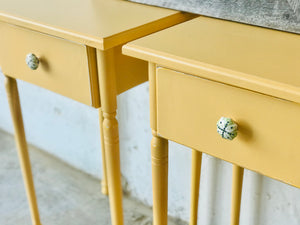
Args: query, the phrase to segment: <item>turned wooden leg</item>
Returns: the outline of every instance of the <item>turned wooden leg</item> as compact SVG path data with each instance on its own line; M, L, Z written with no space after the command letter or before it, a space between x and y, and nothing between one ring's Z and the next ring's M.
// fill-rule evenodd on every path
M190 221L190 225L197 225L198 206L199 194L200 177L201 173L201 167L202 157L202 153L196 150L192 149L192 167L191 186L191 204Z
M241 199L243 182L243 178L244 170L243 168L236 165L233 165L233 169L232 188L232 197L231 220L231 225L238 225L239 223L240 211Z
M35 193L33 180L30 162L25 135L21 110L17 85L16 80L12 78L5 76L5 83L8 101L9 103L11 114L12 119L15 133L15 139L17 146L18 154L23 177L25 185L26 192L29 204L32 222L35 225L41 225L39 215L36 197Z
M120 167L119 137L118 130L118 122L116 119L117 99L117 95L115 75L115 66L114 49L110 49L106 51L97 50L98 71L99 79L100 92L102 112L103 112L103 133L106 165L107 179L109 198L112 225L123 225L122 196L121 176Z
M167 225L168 213L168 140L159 137L154 133L151 143L152 170L153 200L153 225Z
M104 195L108 195L108 191L107 176L106 161L105 146L104 139L103 122L103 113L100 107L99 112L99 116L100 128L101 142L102 160L102 175L101 186L101 190Z
M107 113L103 113L104 118L103 125L104 137L107 172L108 184L110 207L111 211L112 223L114 225L123 225L122 199L122 190L121 181L120 162L119 144L118 127L118 123L115 117L116 113Z

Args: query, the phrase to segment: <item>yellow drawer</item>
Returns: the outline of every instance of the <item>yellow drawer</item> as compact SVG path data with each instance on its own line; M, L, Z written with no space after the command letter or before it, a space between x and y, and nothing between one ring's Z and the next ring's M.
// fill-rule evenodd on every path
M78 101L88 105L99 106L99 92L97 84L97 78L95 54L94 50L85 46L58 38L19 27L0 22L0 66L4 74L19 79L29 82ZM25 60L27 53L33 53L39 58L40 62L39 67L35 70L31 70L26 64Z
M295 103L212 81L162 68L157 68L157 87L156 91L157 97L157 132L163 137L185 145L214 156L260 173L296 186L300 187L300 166L300 105ZM224 139L217 133L216 123L222 116L229 117L233 119L238 125L238 136L232 141Z

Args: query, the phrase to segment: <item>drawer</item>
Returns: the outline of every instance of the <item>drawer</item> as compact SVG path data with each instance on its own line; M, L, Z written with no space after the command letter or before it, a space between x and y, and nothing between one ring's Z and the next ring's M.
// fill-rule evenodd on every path
M157 108L157 132L163 137L230 162L298 187L300 187L300 173L294 171L300 170L300 105L292 102L224 84L174 71L158 67L156 84L157 84L156 94ZM216 124L219 119L224 116L232 118L238 125L238 136L232 141L224 139L217 133Z
M96 65L96 55L94 50L86 46L44 34L30 30L0 22L0 66L4 74L37 85L85 104L95 106L99 105L99 95ZM40 62L37 70L31 70L26 64L25 60L27 53L33 53L39 58Z

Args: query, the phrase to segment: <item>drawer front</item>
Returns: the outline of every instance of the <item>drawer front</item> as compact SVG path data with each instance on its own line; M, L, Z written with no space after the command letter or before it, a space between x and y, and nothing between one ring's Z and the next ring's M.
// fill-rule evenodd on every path
M93 105L91 98L89 70L88 57L86 46L78 44L58 38L26 29L0 22L0 66L4 74L19 79L26 81L50 90L88 105ZM31 70L27 65L25 61L26 55L29 53L33 53L39 58L40 62L38 68L35 70Z
M300 173L298 172L300 168L300 106L298 104L231 86L162 68L157 68L157 132L163 137L249 169L296 186L300 188ZM231 117L238 125L238 134L236 138L231 141L222 138L217 132L216 123L222 117Z

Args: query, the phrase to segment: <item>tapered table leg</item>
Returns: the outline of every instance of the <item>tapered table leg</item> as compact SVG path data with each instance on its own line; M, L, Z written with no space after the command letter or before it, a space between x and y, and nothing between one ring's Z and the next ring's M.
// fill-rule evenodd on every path
M201 167L202 157L202 153L196 150L192 149L192 167L191 186L191 204L190 221L190 225L197 225L198 206L199 196L199 187L200 183Z
M233 165L233 169L232 188L232 197L231 220L231 225L239 225L240 210L241 200L242 190L243 182L243 178L244 170L243 168L236 165Z
M100 128L101 142L102 160L102 175L101 186L101 190L104 195L108 195L108 190L107 177L106 160L105 148L104 139L103 122L103 113L101 107L99 110L99 116Z
M152 168L152 178L153 200L153 225L167 225L168 213L168 140L158 136L157 131L156 98L156 64L152 63L149 63L149 78L150 110L150 121L152 132L151 150Z
M118 122L116 118L117 101L116 99L117 95L114 64L115 60L114 58L113 49L110 49L106 51L97 50L98 69L101 104L103 115L103 133L105 154L107 175L108 190L109 196L110 208L112 225L123 225L122 195L120 164L119 139L118 126Z
M5 75L5 83L7 95L8 100L15 133L15 139L17 146L18 153L20 164L21 169L25 185L26 192L29 204L32 222L32 224L37 225L41 225L39 215L38 207L34 188L34 184L32 174L30 160L27 147L23 122L22 115L19 98L18 90L16 80Z
M153 131L153 137L151 143L151 148L152 168L153 198L153 225L167 225L168 213L168 140L158 137Z

